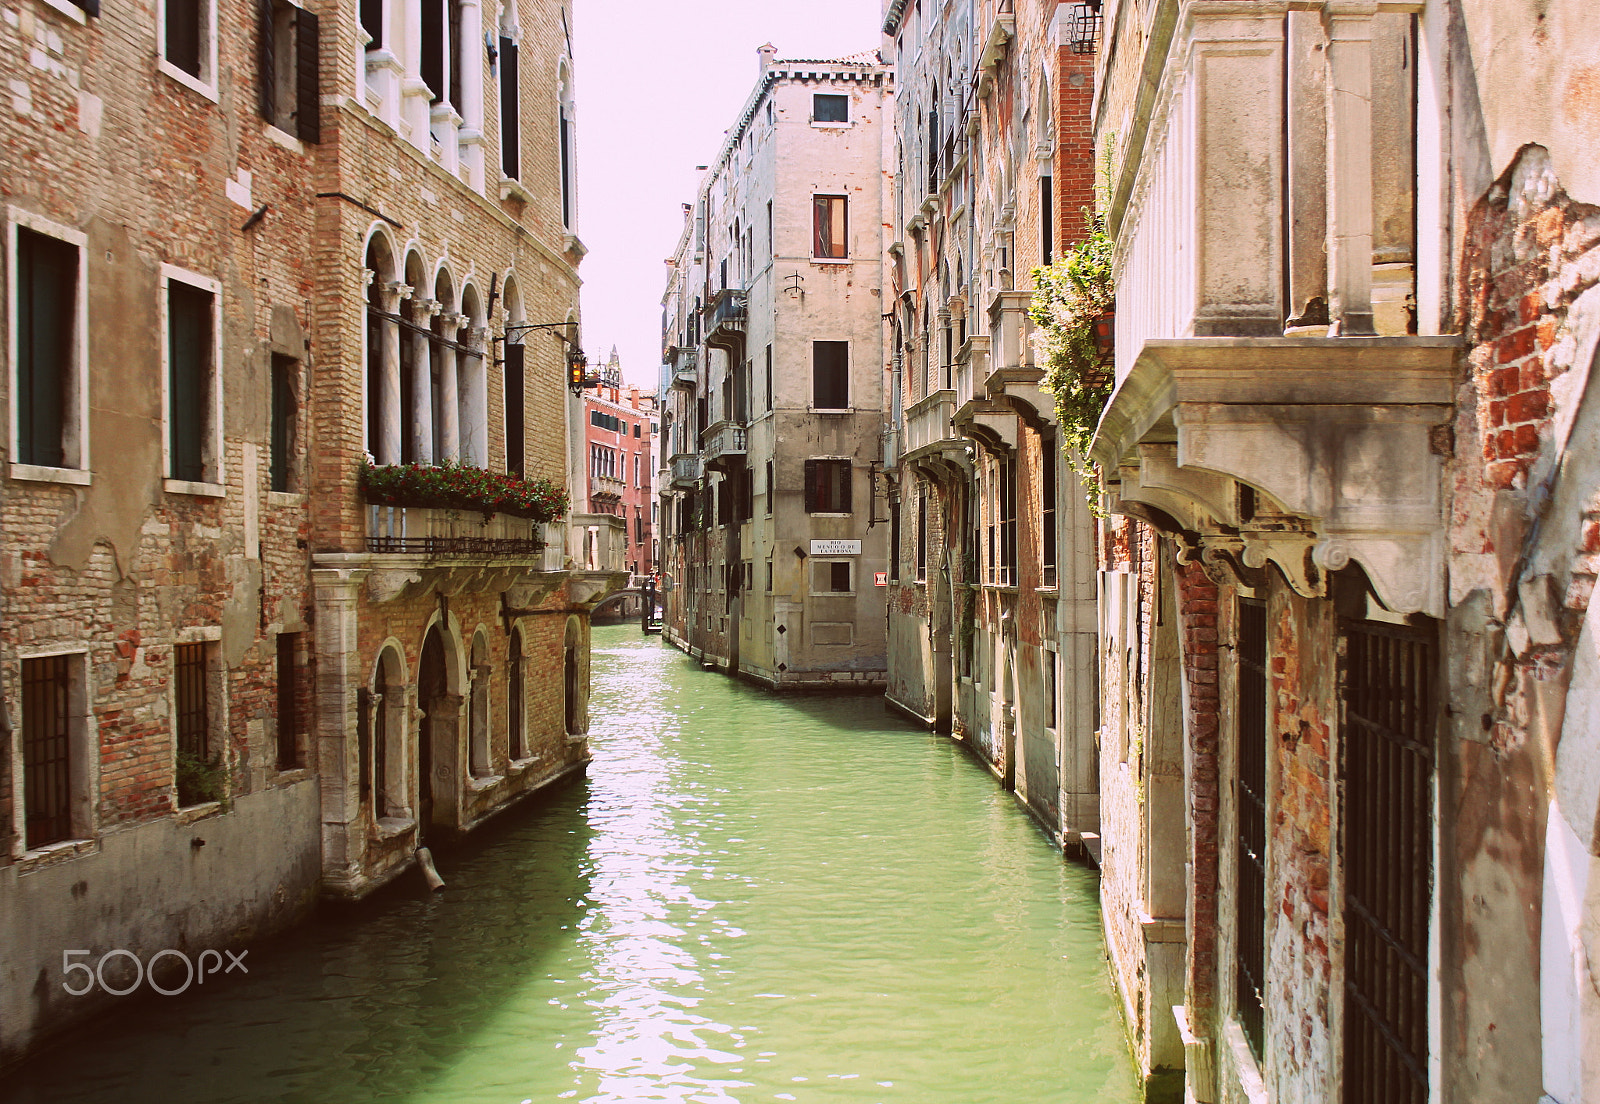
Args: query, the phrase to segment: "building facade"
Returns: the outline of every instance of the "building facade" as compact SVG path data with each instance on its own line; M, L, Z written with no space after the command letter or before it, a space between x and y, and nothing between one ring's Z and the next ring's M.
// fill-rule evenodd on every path
M623 563L633 580L655 573L654 517L657 506L653 490L656 468L655 444L659 429L655 392L624 384L615 348L599 373L597 386L585 392L584 431L587 444L587 510L594 515L610 514L622 519L627 528Z
M873 53L833 61L779 60L770 46L760 50L761 78L685 216L685 231L672 260L665 301L661 500L666 638L712 665L780 689L823 687L882 688L885 668L883 601L876 577L887 568L888 529L883 479L882 269L891 93L889 70Z
M897 61L895 203L891 214L889 334L891 502L889 701L912 717L965 743L1057 841L1074 850L1096 843L1099 827L1094 741L1096 711L1094 525L1063 451L1066 445L1030 339L1034 272L1083 234L1092 203L1093 155L1087 135L1092 56L1074 48L1068 8L1051 2L979 3L886 3L884 32L894 40Z
M1600 747L1594 605L1600 453L1590 375L1600 337L1595 117L1575 90L1595 57L1576 3L1290 4L1105 0L1096 74L1095 136L1112 151L1104 214L1116 253L1115 387L1092 445L1111 511L1100 545L1107 938L1146 1073L1186 1069L1180 1083L1151 1076L1151 1095L1202 1101L1600 1101L1596 824ZM1158 925L1182 917L1181 971L1126 935L1132 915ZM1155 814L1158 776L1181 795L1164 816Z
M572 431L582 407L565 389L567 349L578 341L569 8L557 0L523 0L490 14L471 0L449 0L434 21L401 4L272 4L224 21L210 4L132 9L32 0L6 9L0 33L15 108L0 123L5 140L7 470L0 482L0 679L6 707L0 717L0 1061L101 1005L104 995L74 996L60 948L127 952L104 969L116 989L161 948L226 948L299 918L319 895L359 897L409 865L420 843L450 837L585 762L587 606L623 574L616 521L557 511L550 524L369 500L363 462L549 479L553 498L572 483Z

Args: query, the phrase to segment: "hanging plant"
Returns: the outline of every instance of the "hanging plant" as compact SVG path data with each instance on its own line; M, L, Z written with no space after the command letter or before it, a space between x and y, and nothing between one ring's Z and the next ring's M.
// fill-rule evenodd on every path
M565 515L570 503L566 489L546 478L528 479L512 473L498 472L451 461L439 464L375 465L363 459L359 479L363 500L372 505L419 507L480 512L486 520L496 513L545 523Z
M1093 501L1098 498L1101 483L1087 456L1094 432L1114 385L1111 336L1115 305L1115 291L1112 271L1113 243L1105 232L1103 218L1086 213L1087 235L1052 265L1033 270L1035 290L1029 314L1036 326L1034 337L1036 360L1046 368L1042 386L1052 394L1068 455Z

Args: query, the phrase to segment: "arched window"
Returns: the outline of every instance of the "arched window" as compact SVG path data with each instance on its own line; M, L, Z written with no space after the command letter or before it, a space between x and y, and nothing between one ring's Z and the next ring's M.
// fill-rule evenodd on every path
M508 331L503 366L503 441L506 471L519 475L525 474L525 345L520 335L514 337ZM525 320L519 289L514 277L508 277L505 286L505 323L508 329Z
M404 777L404 758L400 750L404 741L406 682L404 663L396 649L390 646L383 649L374 665L369 690L363 687L360 722L358 729L360 743L360 791L362 800L368 802L374 819L408 813Z
M415 251L407 256L405 283L414 290L400 306L404 332L399 342L400 379L399 387L402 416L400 462L409 463L432 461L432 420L429 402L432 361L429 336L435 305L427 296L428 282L421 257Z
M428 401L431 429L431 456L436 460L453 460L459 457L457 353L460 325L459 316L454 310L454 289L448 270L441 269L435 278L433 301L435 305L429 342L429 390Z
M525 710L523 645L521 628L511 634L507 667L508 689L508 740L509 756L514 762L528 757Z
M377 463L394 463L400 459L397 439L390 439L385 427L398 428L399 333L393 318L395 299L393 254L387 238L381 232L373 234L368 243L364 262L367 275L366 325L366 450Z
M569 63L564 58L560 65L558 85L558 132L561 208L562 225L570 231L576 232L574 111Z
M465 463L479 467L488 466L488 435L487 380L485 353L487 331L482 304L476 288L469 283L462 294L460 344L458 363L458 395L459 457Z
M469 716L469 771L473 777L486 777L492 774L489 735L489 685L491 674L486 637L481 630L474 636L471 653Z

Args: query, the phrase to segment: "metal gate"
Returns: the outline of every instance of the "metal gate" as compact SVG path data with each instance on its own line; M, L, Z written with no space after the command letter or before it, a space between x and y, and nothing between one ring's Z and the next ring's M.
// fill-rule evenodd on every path
M1436 632L1362 621L1344 621L1340 681L1343 718L1340 764L1346 941L1343 1076L1345 1104L1425 1104L1428 1098L1428 940L1432 884L1432 783L1437 703Z
M1237 730L1238 764L1236 784L1237 928L1236 1014L1258 1060L1262 1057L1264 1028L1266 799L1267 732L1267 613L1264 601L1240 598L1237 604L1238 626L1238 715Z
M57 655L22 661L22 722L25 811L25 847L33 849L71 837L71 761L68 724L69 677L67 656Z

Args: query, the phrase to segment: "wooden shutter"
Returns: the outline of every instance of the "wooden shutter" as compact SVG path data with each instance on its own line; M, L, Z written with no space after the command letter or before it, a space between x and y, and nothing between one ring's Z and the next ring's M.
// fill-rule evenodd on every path
M848 369L848 343L840 341L814 341L813 346L813 405L820 409L834 410L847 408L849 404Z
M303 142L320 143L320 44L319 19L317 15L302 8L296 11L296 134Z
M422 0L420 8L421 76L431 95L431 102L438 103L447 91L444 86L446 57L444 0Z
M274 125L278 124L276 97L276 53L277 47L275 21L276 0L258 0L258 111L262 118Z
M838 490L838 499L834 507L836 512L848 514L852 512L852 473L850 461L834 461Z
M819 481L821 470L819 460L806 459L804 464L805 508L808 513L819 512L818 502L821 497L821 486Z
M458 114L462 114L462 58L463 54L462 31L462 9L459 0L447 0L448 45L447 55L449 68L448 87L448 100L456 109Z
M504 176L511 179L520 179L520 140L519 117L520 100L519 89L518 46L512 39L502 36L499 40L501 149L502 171Z
M504 382L506 453L506 470L519 476L525 475L525 415L524 411L525 391L525 346L516 344L507 344L504 365Z
M204 437L209 420L206 415L212 335L212 296L209 292L173 281L168 288L169 337L169 419L170 473L173 478L195 482L205 480Z
M169 63L197 78L201 77L202 31L201 0L166 0L164 56Z
M17 231L17 338L18 358L17 375L18 459L24 463L55 467L65 466L64 431L72 375L71 356L75 335L78 250L72 245L19 227Z

